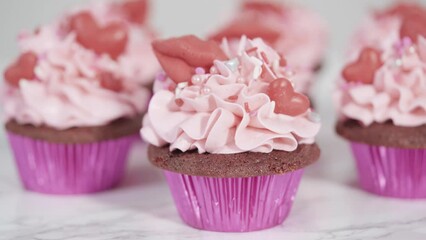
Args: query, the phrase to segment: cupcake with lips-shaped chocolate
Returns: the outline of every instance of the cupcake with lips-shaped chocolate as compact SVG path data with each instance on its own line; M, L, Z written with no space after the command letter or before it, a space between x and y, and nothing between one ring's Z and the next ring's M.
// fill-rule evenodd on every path
M426 35L426 28L424 27L426 20L426 7L417 1L395 1L395 3L384 9L380 10L373 10L367 18L363 22L356 31L350 43L348 51L350 59L355 59L363 48L369 47L381 50L385 50L391 48L400 39L405 37L409 38L413 41L416 41L418 31L422 32Z
M377 49L368 47L363 49L356 61L350 63L344 68L336 97L340 119L337 125L337 132L350 142L357 165L361 187L368 191L382 196L404 198L426 198L426 41L419 31L414 42L411 38L406 37L393 43L389 49Z
M153 48L164 71L155 82L156 90L144 119L141 135L150 144L148 154L151 163L164 171L179 213L184 222L195 228L214 231L235 232L253 231L272 227L282 223L289 212L305 167L316 161L320 153L314 139L320 128L320 121L318 115L311 111L309 99L295 90L291 78L286 71L286 63L277 52L267 45L259 38L253 40L243 37L235 44L230 44L226 41L221 45L215 41L204 41L192 35L164 40L154 41Z
M310 88L315 77L315 72L320 69L324 58L328 35L326 25L320 16L310 10L296 5L280 3L276 1L270 1L248 0L244 2L239 10L225 26L211 35L211 39L221 42L225 38L230 42L238 42L241 36L245 35L250 38L261 38L275 49L283 57L287 60L287 72L296 74L292 78L294 82L296 90L305 94L309 93Z
M124 174L127 153L141 126L141 117L147 108L151 92L147 86L151 84L159 67L150 44L153 38L152 30L144 22L146 2L138 0L96 5L71 12L57 21L40 27L33 32L24 32L19 36L20 56L4 72L5 88L3 103L7 132L23 184L28 190L54 194L70 194L89 193L107 189L117 184ZM139 15L134 15L135 5L140 7Z

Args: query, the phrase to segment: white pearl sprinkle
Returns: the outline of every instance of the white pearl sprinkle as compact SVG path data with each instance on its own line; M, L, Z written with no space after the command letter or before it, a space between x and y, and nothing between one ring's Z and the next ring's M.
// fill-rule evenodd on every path
M236 78L237 83L244 83L244 78L240 76L238 78L237 76L237 80Z
M202 77L199 75L194 75L192 78L191 82L195 85L198 85L202 83L203 81Z
M205 86L201 89L201 93L204 95L206 95L210 93L211 91L212 90L208 87Z

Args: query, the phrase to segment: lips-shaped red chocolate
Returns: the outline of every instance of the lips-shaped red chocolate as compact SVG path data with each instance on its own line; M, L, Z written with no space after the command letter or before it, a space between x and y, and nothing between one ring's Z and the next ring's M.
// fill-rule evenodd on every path
M278 30L274 29L267 25L266 25L257 19L249 19L242 20L237 21L210 37L212 39L218 41L222 41L223 38L239 38L244 35L251 39L256 38L261 38L268 43L273 44L278 40L281 34Z
M377 17L382 17L395 16L400 17L402 21L402 25L400 30L400 34L401 38L407 37L411 39L412 41L417 42L418 36L426 36L426 9L420 4L409 2L401 2L397 4L390 8L385 11L377 13Z
M227 58L217 42L213 41L205 41L200 39L193 35L189 35L181 37L154 41L152 44L154 51L163 69L172 80L177 83L186 82L190 81L192 76L195 74L195 70L197 67L201 67L207 70L213 65L214 60L226 60Z
M400 31L400 36L403 37L401 38L406 37L410 38L413 42L417 42L419 36L421 36L426 37L426 14L424 15L415 15L408 17L406 17L403 21Z
M246 2L242 5L243 10L251 10L261 12L272 12L277 14L281 14L284 12L284 8L283 5L271 3L270 2L250 1Z

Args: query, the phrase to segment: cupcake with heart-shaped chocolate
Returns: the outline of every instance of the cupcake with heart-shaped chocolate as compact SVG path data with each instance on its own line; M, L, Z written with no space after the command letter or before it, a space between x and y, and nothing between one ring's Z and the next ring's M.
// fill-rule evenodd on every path
M365 190L383 196L403 198L426 198L426 40L418 34L414 41L406 37L393 43L391 47L385 50L368 47L363 49L357 59L346 66L343 71L336 97L340 119L337 125L337 132L350 142L357 165L360 184Z
M154 41L153 48L165 73L156 78L155 92L144 120L141 132L144 139L150 144L148 154L151 163L164 170L178 210L184 222L195 228L214 231L236 232L253 231L272 227L282 223L289 212L305 167L316 161L320 153L314 139L320 128L320 121L318 115L311 111L309 99L295 90L291 78L286 71L286 64L277 52L267 45L259 38L253 40L242 37L236 45L225 42L221 45L214 41L204 41L194 36L185 36L166 40Z
M235 13L230 21L222 28L211 35L211 39L221 42L224 39L232 43L233 41L238 42L241 36L245 35L250 38L261 38L270 45L287 60L287 72L296 74L292 78L294 82L296 90L305 94L308 94L315 76L315 72L321 68L324 58L328 35L326 26L321 17L311 10L296 5L279 3L275 1L246 0L242 5L238 12Z
M361 50L366 47L369 47L381 50L389 49L400 39L406 37L413 41L417 41L417 34L426 35L426 7L419 2L415 1L395 1L395 3L384 9L378 10L373 10L356 31L349 45L349 57L353 59L357 57Z
M100 4L70 13L58 21L48 25L41 26L33 32L26 32L19 35L20 56L4 71L5 90L3 103L7 132L23 184L27 190L53 194L72 194L89 193L107 189L117 184L124 174L127 155L130 147L140 129L142 116L147 108L151 93L149 87L159 66L150 44L153 38L152 30L144 23L145 1L136 0L109 4ZM140 16L128 11L128 4L140 6Z

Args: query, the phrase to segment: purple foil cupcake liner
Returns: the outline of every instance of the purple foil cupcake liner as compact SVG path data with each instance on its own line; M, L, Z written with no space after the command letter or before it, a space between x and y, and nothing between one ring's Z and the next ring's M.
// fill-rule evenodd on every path
M352 141L351 146L356 160L360 184L362 188L369 192L388 197L403 198L426 198L426 149L405 149L381 146L374 146L353 142Z
M288 215L292 206L301 178L303 174L303 169L283 175L264 176L244 178L216 178L186 175L165 171L165 174L178 211L184 222L197 229L224 232L244 232L260 230L273 227L282 223Z
M131 146L135 139L134 135L112 140L101 141L96 143L76 144L69 144L53 143L41 140L37 140L9 132L8 137L16 162L19 173L23 184L26 189L32 191L49 194L61 194L65 195L93 193L109 189L117 185L124 175L128 154Z

